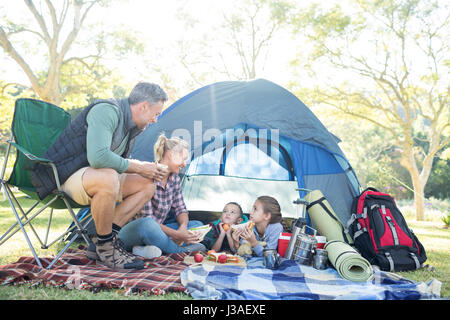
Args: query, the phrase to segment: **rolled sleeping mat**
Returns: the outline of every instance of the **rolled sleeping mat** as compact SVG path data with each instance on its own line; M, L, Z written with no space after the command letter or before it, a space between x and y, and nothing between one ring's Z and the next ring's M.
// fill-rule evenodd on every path
M348 280L358 282L365 282L373 275L373 269L370 263L364 258L354 249L349 245L341 241L335 240L327 243L324 247L328 254L328 258L330 262L338 272L341 277Z
M309 216L313 225L319 234L326 237L328 241L337 240L345 242L349 244L353 244L353 240L349 234L344 231L344 227L331 206L320 190L314 190L306 195L305 199L309 204L307 208Z

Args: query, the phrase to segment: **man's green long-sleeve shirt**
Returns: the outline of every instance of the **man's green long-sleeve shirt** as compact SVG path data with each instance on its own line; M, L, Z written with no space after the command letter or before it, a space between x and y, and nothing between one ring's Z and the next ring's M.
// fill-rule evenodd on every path
M126 171L129 165L129 161L120 156L125 150L129 137L127 136L116 150L111 150L112 138L115 131L119 123L119 119L120 113L116 106L106 103L99 103L90 110L86 118L88 126L86 139L87 156L88 161L91 167L96 168L110 168L115 169L118 173L122 173Z

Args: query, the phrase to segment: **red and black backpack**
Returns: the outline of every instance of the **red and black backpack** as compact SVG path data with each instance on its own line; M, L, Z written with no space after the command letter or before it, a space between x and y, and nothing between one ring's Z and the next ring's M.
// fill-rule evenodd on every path
M354 245L361 255L368 260L371 264L379 266L382 271L401 271L414 270L420 268L427 258L426 253L423 246L408 226L393 197L388 194L380 192L376 189L372 188L367 188L358 196L354 198L352 205L352 215L347 224L347 230L354 240Z

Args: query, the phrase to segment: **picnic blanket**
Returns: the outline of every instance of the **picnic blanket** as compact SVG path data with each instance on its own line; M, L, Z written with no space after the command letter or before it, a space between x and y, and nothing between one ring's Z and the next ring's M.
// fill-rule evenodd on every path
M247 262L247 268L225 265L221 266L203 265L193 265L185 269L181 274L181 281L194 299L243 300L251 299L256 300L270 299L275 300L330 300L334 299L355 300L376 300L439 299L441 283L434 279L427 283L417 283L392 273L383 272L376 268L370 280L366 282L354 282L341 278L335 269L317 270L309 266L300 265L291 260L283 259L278 270L271 270L264 267L262 257L251 257Z
M70 289L84 289L96 292L103 289L122 289L124 294L148 292L152 294L159 295L169 292L186 292L186 288L181 284L180 274L188 265L182 262L187 253L172 254L145 260L145 268L141 270L124 270L116 271L85 258L85 250L69 249L50 270L44 268L49 265L51 259L41 258L44 269L38 266L33 257L21 257L17 262L6 265L0 267L0 285L28 283L32 285L42 284Z

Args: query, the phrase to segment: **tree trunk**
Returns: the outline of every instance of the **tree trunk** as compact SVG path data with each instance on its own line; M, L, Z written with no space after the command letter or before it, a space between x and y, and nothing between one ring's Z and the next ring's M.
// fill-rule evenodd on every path
M413 185L414 193L414 204L416 211L416 221L424 221L424 189L427 179L421 179L414 155L413 146L411 143L405 142L403 146L403 152L402 157L400 163L403 167L407 169L411 177Z
M419 221L423 221L425 220L424 209L424 190L425 184L421 182L421 181L418 175L416 176L411 175L413 183L414 195L414 204L416 211L416 220Z

